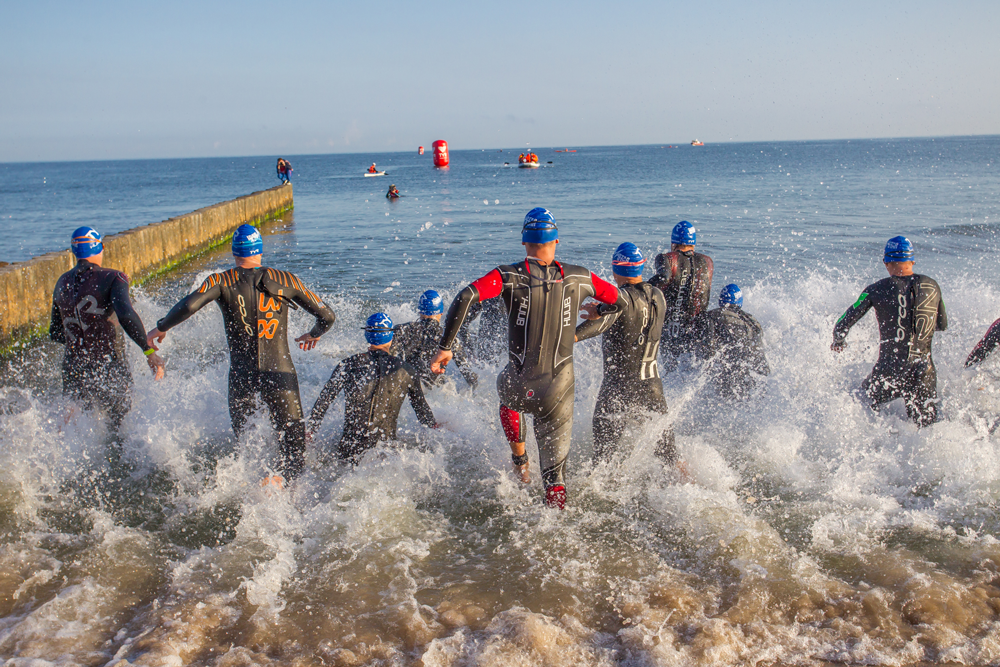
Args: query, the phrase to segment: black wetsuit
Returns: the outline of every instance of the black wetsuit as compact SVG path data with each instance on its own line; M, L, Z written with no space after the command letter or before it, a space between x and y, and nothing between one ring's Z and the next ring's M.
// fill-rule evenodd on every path
M555 262L545 267L532 258L510 265L501 266L466 287L457 295L448 312L440 349L450 350L470 308L478 302L501 297L508 313L507 332L509 362L497 379L502 424L509 442L524 442L525 427L521 412L534 415L534 431L538 444L543 481L546 487L564 485L563 470L569 449L572 426L574 389L573 348L578 308L583 299L591 296L604 303L613 304L620 300L617 289L582 267Z
M1000 319L997 319L990 327L986 333L969 355L965 363L966 368L982 361L1000 344Z
M433 374L430 367L433 359L439 350L438 346L442 333L442 325L437 319L427 317L395 327L390 353L406 361L416 369L420 379L426 388L439 386L445 382L444 374ZM478 383L478 376L469 368L464 346L457 342L453 347L454 359L459 370L469 385L475 388Z
M95 403L108 412L113 432L117 432L131 405L131 388L133 380L126 361L124 343L117 323L144 352L149 349L142 321L132 306L129 294L129 279L124 273L111 269L102 268L87 260L80 260L75 268L61 275L54 289L49 338L66 346L62 367L63 392L91 407Z
M221 310L230 351L229 408L233 429L239 436L255 407L255 397L258 392L269 410L272 423L279 434L281 460L279 471L289 479L300 473L304 462L305 434L297 376L291 359L287 337L288 310L299 305L316 318L316 324L309 333L317 338L330 329L336 319L333 311L315 294L307 289L294 274L266 267L232 269L209 276L199 289L178 302L156 325L159 330L165 332L183 322L208 303L216 300Z
M848 309L836 323L833 334L834 346L842 346L850 329L874 306L880 334L879 356L875 366L862 387L873 409L896 398L904 398L908 416L919 426L926 426L937 420L936 370L931 355L932 338L935 330L942 331L947 328L947 318L940 288L937 282L926 276L914 274L906 277L889 277L867 287L853 306Z
M356 465L364 453L382 442L396 439L398 416L404 400L408 397L419 421L427 427L435 427L435 419L421 388L417 369L405 361L382 350L371 350L348 358L337 365L312 409L309 420L309 429L311 433L319 427L330 405L343 388L345 395L345 416L343 433L337 449L339 457Z
M701 333L698 350L699 358L712 360L707 371L719 394L727 398L743 400L748 399L755 385L755 380L751 372L766 376L771 371L763 350L763 331L757 320L737 306L727 305L704 314L699 326Z
M607 460L623 445L629 422L645 413L666 415L667 407L657 363L659 345L666 305L662 291L646 283L620 285L619 293L626 305L600 306L600 319L586 321L576 328L576 335L579 341L603 334L602 345L604 374L593 416L595 460ZM672 464L676 459L673 431L669 427L660 433L655 454Z
M692 251L682 252L673 251L657 255L655 262L657 274L650 279L649 283L663 291L667 306L667 312L665 317L661 345L664 354L673 357L693 350L697 341L697 319L708 309L714 265L708 256Z

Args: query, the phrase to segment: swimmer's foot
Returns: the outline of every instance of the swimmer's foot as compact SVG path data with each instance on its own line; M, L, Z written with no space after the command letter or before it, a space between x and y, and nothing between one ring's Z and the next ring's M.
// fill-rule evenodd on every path
M529 484L531 480L527 453L522 455L512 455L512 465L515 476L524 484Z
M266 477L260 482L260 486L264 488L269 495L275 492L284 490L285 486L285 479L280 475L275 474Z
M555 485L546 488L546 494L545 501L547 506L564 510L567 496L565 487L562 485Z

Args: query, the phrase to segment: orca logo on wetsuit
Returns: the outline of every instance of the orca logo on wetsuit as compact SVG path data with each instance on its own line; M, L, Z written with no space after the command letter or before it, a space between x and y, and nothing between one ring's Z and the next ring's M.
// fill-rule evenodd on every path
M895 338L895 342L901 342L907 339L908 335L906 330L906 326L908 301L905 294L899 294L897 298L898 304L898 309L897 326Z

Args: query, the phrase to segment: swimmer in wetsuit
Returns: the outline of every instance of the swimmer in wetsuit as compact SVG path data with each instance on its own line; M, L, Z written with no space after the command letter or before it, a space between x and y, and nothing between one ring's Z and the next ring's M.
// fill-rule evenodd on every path
M875 309L880 335L879 356L875 366L861 387L873 410L896 398L903 398L909 418L921 428L937 421L936 370L930 353L934 331L944 331L947 327L947 318L939 284L929 277L912 273L914 250L910 241L901 235L887 241L883 260L890 277L866 287L856 302L838 320L834 329L831 349L836 352L843 350L848 332L871 308Z
M516 264L500 266L466 287L457 295L448 312L438 355L432 363L432 372L441 373L453 355L451 347L473 303L501 297L508 313L507 332L509 362L497 379L501 423L511 448L514 467L524 481L528 481L523 413L533 414L547 504L563 509L566 497L563 473L571 438L574 392L573 349L577 312L583 299L590 296L605 304L625 305L616 287L602 280L585 268L554 261L558 232L553 215L543 208L534 208L525 216L521 238L528 257Z
M367 319L364 336L369 344L369 351L349 357L337 365L312 409L309 419L310 436L318 429L330 405L342 389L345 394L345 417L343 431L338 447L338 457L354 465L358 464L363 454L380 443L396 440L398 416L404 400L408 397L418 419L424 425L430 428L438 427L421 388L419 373L415 367L390 353L394 335L392 319L384 313L375 313Z
M707 371L720 396L731 399L744 400L748 399L755 385L755 380L751 372L766 376L771 372L763 350L763 336L761 326L753 316L742 310L743 300L742 292L736 284L729 284L724 287L719 296L719 308L705 313L699 325L701 332L697 353L699 358L711 360Z
M1000 319L997 319L990 327L987 332L968 356L965 363L966 368L970 367L983 361L1000 343Z
M296 372L291 359L287 338L288 309L301 307L317 319L311 331L295 339L303 350L313 350L319 338L330 329L335 320L334 312L293 274L261 265L263 243L259 230L247 224L240 226L233 237L232 247L236 268L210 275L197 290L177 303L147 336L150 344L161 342L169 330L183 322L211 301L217 302L222 312L230 354L229 389L229 411L234 432L239 437L255 407L255 396L259 393L269 410L272 423L279 434L280 460L277 471L288 482L300 473L304 465L305 431Z
M687 221L682 221L673 228L671 236L671 251L657 255L655 262L656 274L648 283L662 290L667 304L661 346L670 370L676 366L678 356L693 350L697 339L698 318L708 309L714 266L710 257L694 251L696 243L696 229Z
M400 193L397 187L393 184L394 185L390 185L388 192L386 194L386 198L392 200L398 199L400 197Z
M633 243L622 243L612 257L612 272L625 306L588 304L584 305L587 321L576 328L576 339L581 341L603 334L602 345L604 374L593 416L595 462L610 460L626 444L626 430L638 417L667 414L667 407L657 363L659 345L666 305L662 292L641 279L645 258ZM673 429L667 426L659 435L655 453L667 463L676 463Z
M143 325L130 300L128 276L116 270L103 268L103 242L100 234L92 227L81 227L73 232L71 243L72 251L78 261L76 267L60 276L54 289L49 334L50 340L65 345L65 353L62 365L63 392L90 409L96 406L104 409L108 413L112 433L117 437L122 421L130 408L133 379L126 360L122 330L141 348L157 381L164 377L164 363L147 342Z
M421 296L418 303L419 320L396 326L389 353L407 362L415 368L426 389L444 384L444 376L432 373L430 365L439 349L438 345L442 334L441 319L443 311L443 298L434 290L427 290ZM453 350L458 368L468 384L474 389L478 384L478 377L469 367L463 345L456 341Z

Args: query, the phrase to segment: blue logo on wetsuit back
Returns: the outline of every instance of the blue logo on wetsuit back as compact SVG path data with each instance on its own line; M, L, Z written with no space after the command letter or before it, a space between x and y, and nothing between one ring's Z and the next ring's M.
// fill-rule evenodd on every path
M641 252L635 244L626 242L619 245L614 254L612 260L612 270L615 275L632 278L641 277L645 260Z
M232 245L232 252L234 256L243 258L250 257L262 254L263 250L263 244L262 237L258 229L248 224L242 224L236 231L233 236Z
M719 297L719 306L723 307L727 305L732 305L738 307L742 307L743 303L743 297L742 292L738 285L734 284L727 284L722 290Z
M372 345L381 345L392 341L393 337L393 323L391 319L387 314L379 312L372 315L367 319L366 324L364 328L366 341Z
M915 253L912 243L904 236L895 236L886 243L883 262L885 263L914 261Z
M696 245L696 230L690 222L686 221L682 221L673 227L671 235L671 243L678 245Z
M103 248L102 237L96 229L88 226L84 226L76 229L73 233L71 239L71 248L74 255L80 259L92 257L102 252Z
M522 231L522 243L544 244L558 239L558 231L554 217L547 209L540 207L535 207L525 215Z
M436 290L427 290L420 296L418 304L418 311L421 316L429 316L443 313L444 308L443 299Z

